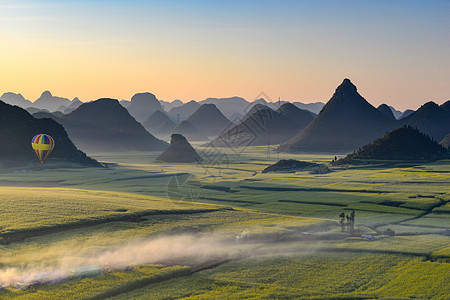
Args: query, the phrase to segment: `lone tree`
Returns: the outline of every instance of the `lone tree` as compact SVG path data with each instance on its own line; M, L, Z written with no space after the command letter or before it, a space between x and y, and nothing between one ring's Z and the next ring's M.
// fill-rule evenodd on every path
M338 216L341 218L340 222L341 228L341 232L345 232L345 214L343 212Z

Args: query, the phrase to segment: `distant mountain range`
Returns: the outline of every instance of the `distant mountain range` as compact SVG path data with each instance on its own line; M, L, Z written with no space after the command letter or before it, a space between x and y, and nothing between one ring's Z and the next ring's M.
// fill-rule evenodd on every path
M100 99L82 105L72 112L60 118L60 122L66 129L69 135L76 145L84 149L100 151L142 150L154 151L157 150L163 150L169 147L167 143L156 138L151 134L145 130L143 126L134 119L124 107L120 105L118 101L114 99Z
M168 112L172 108L180 106L184 104L181 100L175 100L171 102L160 100L161 105L164 111Z
M99 120L88 123L79 116L79 125L68 116L86 104L75 98L71 101L66 98L56 97L46 90L35 102L29 101L19 94L5 93L0 98L11 104L26 107L27 111L39 118L51 118L65 124L70 135L74 134L74 128L90 127L85 136L96 134L103 136L115 131L125 138L124 131L132 135L130 128L135 128L139 132L132 140L139 136L148 142L133 142L133 147L143 149L156 149L158 143L163 148L168 146L155 141L148 144L149 139L156 139L153 135L166 140L173 133L183 134L189 141L207 141L208 137L214 139L208 144L218 146L232 146L280 144L279 151L292 152L330 152L337 153L355 150L392 129L407 125L417 128L437 141L443 141L450 131L450 101L440 106L433 102L426 103L416 111L407 110L403 113L390 106L383 104L376 108L367 102L357 91L356 87L346 78L326 105L320 102L306 104L299 102L267 102L263 97L251 103L240 97L220 98L208 98L199 102L193 101L186 103L176 100L171 102L159 100L149 92L135 94L130 101L126 100L119 101L121 105L114 108L117 114L122 107L121 118L126 111L134 121L141 122L150 136L143 137L142 126L137 127L129 118L120 119L125 122L122 127L115 123L115 129L105 128L115 122L108 121L103 112L97 112ZM81 135L73 139L78 143L87 139ZM87 144L103 143L92 138ZM103 109L102 105L90 110ZM96 112L90 112L92 120ZM312 111L318 112L317 118Z
M0 165L5 166L11 166L22 165L29 162L38 161L34 152L31 147L31 140L35 135L43 133L49 134L55 141L55 146L48 159L50 160L57 159L73 162L89 166L101 166L98 162L88 157L82 151L78 150L69 138L64 128L52 119L47 118L41 119L36 119L23 109L17 106L13 106L0 101L0 138L5 142L0 144Z
M36 109L49 111L50 112L58 111L58 110L62 112L69 107L74 108L82 103L78 98L74 98L72 101L66 98L58 97L52 95L49 91L44 91L41 95L34 103L26 99L20 94L10 93L12 92L4 93L0 98L0 100L11 105L16 105L22 108L28 108L32 107Z

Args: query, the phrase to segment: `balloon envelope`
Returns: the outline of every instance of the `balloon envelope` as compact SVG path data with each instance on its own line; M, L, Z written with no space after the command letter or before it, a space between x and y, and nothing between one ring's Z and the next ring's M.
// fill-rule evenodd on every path
M32 147L42 164L49 155L53 149L55 144L53 138L50 136L46 134L39 134L32 138Z

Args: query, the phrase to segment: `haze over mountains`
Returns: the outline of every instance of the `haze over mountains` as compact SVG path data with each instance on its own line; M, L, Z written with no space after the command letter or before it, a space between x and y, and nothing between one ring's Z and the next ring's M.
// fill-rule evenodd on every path
M314 119L314 114L308 111L302 110L298 108L294 105L289 103L285 103L276 111L266 106L258 104L254 106L242 121L224 132L208 144L209 146L224 147L234 147L256 145L278 144L286 141L300 131Z
M217 136L223 131L231 126L232 122L224 116L218 108L213 104L202 104L194 113L187 118L187 121L191 123L194 127L207 136Z
M346 78L328 102L324 104L320 102L306 104L298 102L268 102L262 98L249 102L242 97L214 98L184 103L178 100L171 102L160 100L153 94L147 92L135 94L131 99L122 101L102 99L84 104L76 97L71 102L68 98L56 97L46 90L35 102L29 101L19 94L5 93L0 98L15 105L21 106L38 118L52 118L63 125L75 143L85 149L107 150L115 148L125 150L140 150L165 149L168 145L159 139L167 140L174 133L181 134L190 141L210 141L207 145L218 147L236 147L252 145L280 145L279 150L286 152L328 152L335 153L352 151L378 138L390 130L407 125L411 126L428 135L437 142L443 141L450 131L450 100L440 106L433 102L426 103L416 111L407 110L403 113L384 103L376 109L358 93L356 87ZM299 109L308 106L310 110ZM96 105L86 105L96 101Z
M156 96L150 93L146 92L147 93L140 93L136 94L132 97L131 102L127 109L132 116L139 122L143 122L153 113L158 110L162 110L162 106Z
M169 147L167 143L156 138L152 134L145 130L143 126L134 119L124 107L120 105L118 101L114 99L100 99L92 102L85 103L72 112L64 116L60 119L61 123L66 129L75 144L84 149L103 151L138 150L152 151L157 150L163 150Z
M202 133L190 122L186 120L184 120L175 126L171 131L173 133L182 135L191 141L207 141L208 137Z

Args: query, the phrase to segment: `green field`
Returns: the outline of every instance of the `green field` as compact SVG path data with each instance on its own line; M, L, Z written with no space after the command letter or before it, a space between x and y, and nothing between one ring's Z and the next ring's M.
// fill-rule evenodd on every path
M0 298L39 299L104 299L110 297L121 299L214 299L244 298L363 299L391 298L447 299L450 292L450 236L445 235L450 226L450 161L420 164L399 163L393 166L331 167L328 174L312 174L308 171L262 174L261 170L281 158L291 158L324 164L328 163L335 155L286 155L273 152L267 155L267 147L249 147L243 150L229 149L215 149L209 159L197 164L171 164L154 162L157 153L146 152L92 153L93 157L108 164L108 168L82 168L67 164L49 162L44 169L34 164L25 168L3 170L0 174L0 279L7 288L0 292ZM24 279L20 276L52 270L69 271L73 267L96 264L102 267L111 263L134 267L132 271L119 270L105 275L50 285L37 285L24 290L15 289L11 284ZM341 231L338 214L356 214L355 237ZM395 230L396 236L382 235L387 228ZM363 238L362 234L374 235L374 239Z

